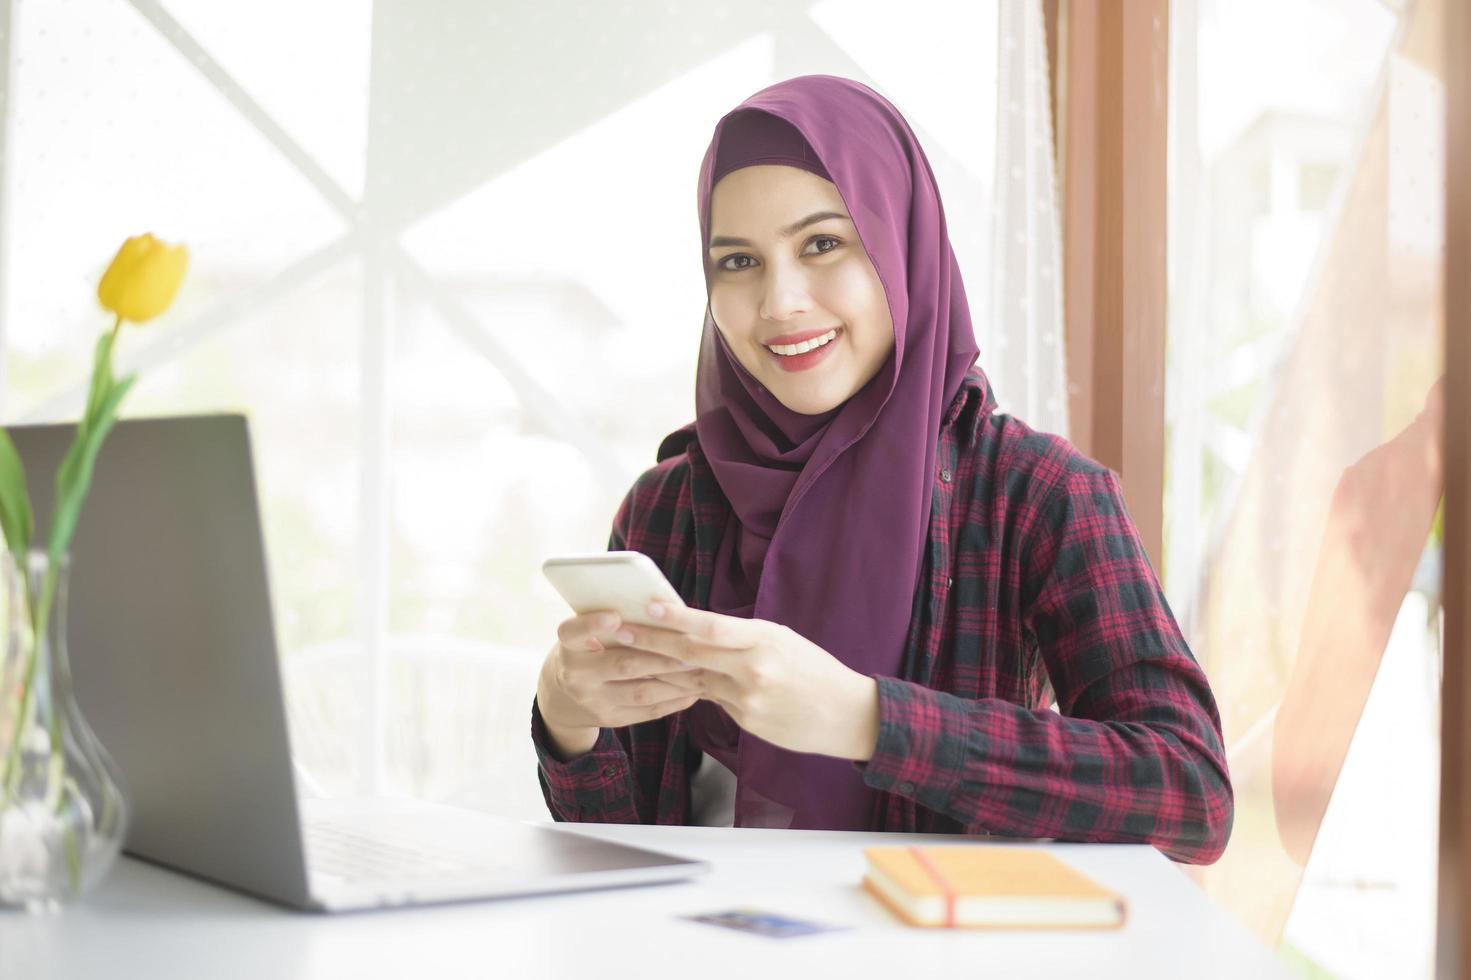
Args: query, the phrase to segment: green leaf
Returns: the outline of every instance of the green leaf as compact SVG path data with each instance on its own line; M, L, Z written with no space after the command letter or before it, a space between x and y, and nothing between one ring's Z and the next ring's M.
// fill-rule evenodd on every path
M78 437L62 468L65 478L58 474L58 496L49 549L54 564L65 552L74 532L81 508L89 488L94 464L102 443L115 421L116 409L137 378L131 375L108 389L85 433L79 432Z
M8 549L18 555L23 555L28 548L33 530L33 517L22 462L10 438L4 429L0 429L0 529L3 533Z

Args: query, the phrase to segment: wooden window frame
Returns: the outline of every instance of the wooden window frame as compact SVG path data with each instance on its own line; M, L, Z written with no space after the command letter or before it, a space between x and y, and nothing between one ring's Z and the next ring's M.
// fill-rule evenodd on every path
M1471 978L1471 901L1466 893L1471 880L1471 777L1468 771L1471 722L1467 709L1471 701L1471 638L1467 613L1471 608L1471 456L1471 275L1471 183L1463 176L1471 171L1471 48L1471 5L1451 1L1446 8L1446 205L1444 342L1446 365L1444 564L1442 596L1444 614L1441 740L1441 769L1436 976L1443 978Z
M1165 421L1167 158L1169 0L1131 0L1124 4L1090 0L1045 0L1043 7L1048 37L1062 216L1064 313L1067 350L1070 435L1077 448L1120 474L1128 507L1156 570L1162 572Z

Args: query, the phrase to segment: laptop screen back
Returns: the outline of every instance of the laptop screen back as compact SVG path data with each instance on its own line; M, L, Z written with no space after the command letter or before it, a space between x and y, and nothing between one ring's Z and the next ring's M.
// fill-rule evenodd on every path
M247 424L239 415L120 420L102 447L71 549L69 603L64 613L74 685L82 712L122 770L132 812L125 849L135 855L266 896L297 903L308 895ZM76 431L72 424L9 427L26 469L39 534L50 529L54 474Z

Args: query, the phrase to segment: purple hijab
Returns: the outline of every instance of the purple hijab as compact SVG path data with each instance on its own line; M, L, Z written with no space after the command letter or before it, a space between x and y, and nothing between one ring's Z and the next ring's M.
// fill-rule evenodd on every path
M952 252L935 178L915 136L896 108L875 91L855 81L825 74L789 79L759 91L719 120L701 167L698 196L702 249L709 244L711 189L730 170L768 162L803 168L835 183L883 287L896 332L894 351L868 383L839 407L817 417L788 410L742 366L723 340L707 304L696 379L696 436L733 511L721 537L709 602L715 612L782 623L863 675L896 676L900 673L926 541L940 421L978 352L961 277ZM725 764L737 777L735 826L867 830L875 794L852 761L784 750L743 731L714 703L702 700L686 712L695 744Z

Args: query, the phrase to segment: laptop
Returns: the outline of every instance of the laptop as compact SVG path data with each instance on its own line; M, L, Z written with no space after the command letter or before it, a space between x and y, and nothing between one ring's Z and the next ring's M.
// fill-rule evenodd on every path
M334 800L299 797L293 769L247 420L240 414L120 420L103 445L71 549L68 644L75 691L83 713L121 769L132 812L124 849L137 857L294 908L338 911L642 885L688 878L709 871L708 863L601 840L545 824L498 817L473 810L402 800ZM74 436L74 424L8 427L26 469L38 529L50 528L54 474Z

